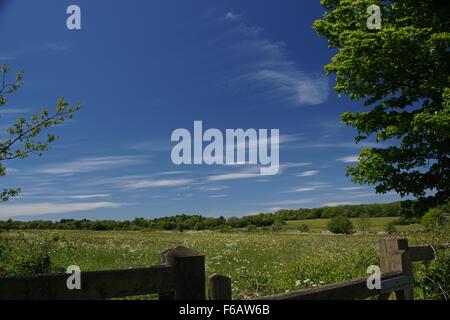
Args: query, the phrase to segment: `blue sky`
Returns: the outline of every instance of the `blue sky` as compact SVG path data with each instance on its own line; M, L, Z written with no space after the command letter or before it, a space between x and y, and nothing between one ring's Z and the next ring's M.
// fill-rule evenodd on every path
M344 174L345 166L353 164L360 147L353 143L354 130L340 125L339 114L344 111L361 110L361 105L336 96L332 90L333 78L324 76L323 67L334 53L311 28L312 22L324 13L318 1L259 1L255 0L239 1L143 1L84 1L43 0L39 1L11 1L0 8L0 61L14 69L25 68L25 86L11 98L0 114L2 131L19 116L28 116L44 107L53 106L58 97L63 96L71 102L82 102L83 108L72 121L52 130L60 138L44 156L4 164L9 168L7 176L2 177L2 187L22 187L22 195L0 206L0 218L31 219L89 218L131 219L137 216L149 218L182 213L212 216L237 216L286 208L311 207L342 204L386 202L400 199L396 194L376 195L371 187L355 185ZM170 156L172 145L170 135L177 127L192 130L194 120L202 120L205 128L280 129L280 173L274 176L259 176L251 166L172 165ZM66 7L71 4L78 4L82 11L82 31L69 31L66 27Z

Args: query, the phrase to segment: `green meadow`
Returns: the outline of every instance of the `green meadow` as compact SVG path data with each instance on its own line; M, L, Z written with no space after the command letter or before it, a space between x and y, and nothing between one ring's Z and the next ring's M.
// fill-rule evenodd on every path
M194 249L206 256L206 271L208 276L216 273L230 276L232 280L233 299L255 298L266 295L304 288L316 287L322 285L367 276L367 266L378 264L378 239L384 235L376 234L331 235L317 233L303 234L293 230L298 222L288 222L289 229L280 233L265 231L224 233L207 231L193 232L115 231L25 231L25 238L32 239L50 233L57 233L68 241L59 244L50 254L55 271L62 271L70 265L77 265L84 271L146 267L159 263L159 254L166 249L182 245ZM426 233L409 233L408 238L411 244L427 243L431 241ZM311 229L320 230L324 221L318 222L310 219ZM417 298L424 298L418 286ZM419 275L423 266L417 265ZM11 236L16 232L10 231Z

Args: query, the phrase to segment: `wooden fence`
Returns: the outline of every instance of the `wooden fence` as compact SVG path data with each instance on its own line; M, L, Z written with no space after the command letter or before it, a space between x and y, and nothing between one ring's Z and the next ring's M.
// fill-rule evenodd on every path
M0 278L0 299L26 300L87 299L103 299L152 294L159 294L159 299L196 300L205 300L205 263L204 256L194 251L184 247L178 247L161 253L161 265L154 266L147 268L86 272L81 272L81 290L68 290L67 285L67 280L70 274L45 274L21 277L10 277Z
M159 299L194 300L202 300L206 299L205 280L205 256L184 247L178 247L161 253L161 265L146 268L88 272L82 272L81 281L82 288L78 290L69 290L66 284L69 274L47 274L22 277L6 277L0 278L0 299L37 300L72 299L103 299L152 294L159 294ZM339 283L258 298L258 300L322 300L333 299L337 300L360 299L376 296L380 299L388 299L393 292L396 299L414 299L413 292L413 275L411 262L430 260L435 257L435 246L409 247L407 239L392 237L380 239L381 289L368 289L367 284L367 278L356 279ZM231 279L225 276L213 275L208 280L208 295L210 300L231 300Z

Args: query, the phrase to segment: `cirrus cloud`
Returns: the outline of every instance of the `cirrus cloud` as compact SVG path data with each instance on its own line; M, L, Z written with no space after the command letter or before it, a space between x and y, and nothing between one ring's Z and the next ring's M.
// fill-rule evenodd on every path
M336 160L344 163L354 163L358 162L358 160L359 156L357 155L349 155L351 156L341 157L343 158L339 158Z
M0 219L12 217L17 216L29 216L49 214L61 214L65 213L74 212L88 211L97 209L102 208L119 208L125 206L125 204L116 202L90 202L68 203L51 203L46 202L42 203L30 203L22 204L10 203L0 206Z

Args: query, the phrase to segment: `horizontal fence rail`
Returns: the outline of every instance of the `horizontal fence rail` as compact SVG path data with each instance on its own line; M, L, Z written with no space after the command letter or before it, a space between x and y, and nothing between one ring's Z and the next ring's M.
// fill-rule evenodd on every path
M435 256L435 249L431 246L422 246L420 247L412 247L408 249L408 252L411 262L422 261L427 261L433 259Z
M384 275L381 280L381 289L369 289L367 286L367 278L363 278L347 281L341 283L325 285L319 287L303 289L281 294L271 295L256 299L259 300L347 300L364 299L387 292L391 292L397 290L401 290L410 285L410 279L401 273Z
M154 266L147 268L115 270L84 272L80 272L81 282L81 289L69 289L66 282L72 274L43 274L20 277L0 277L0 300L59 300L70 299L85 300L117 298L131 296L153 294L159 294L160 299L181 299L200 300L205 299L205 279L204 256L188 248L181 246L167 250L161 254L161 265Z
M74 289L69 291L66 281L71 274L47 274L22 277L0 278L0 299L54 300L57 299L104 299L118 297L123 297L173 291L175 287L175 277L172 266L154 266L149 268L85 272L81 273L82 285L81 290Z
M437 250L450 248L450 243L444 243L446 244L436 245L419 246L413 247L409 247L408 250L411 262L420 261L426 261L434 259L436 254Z

